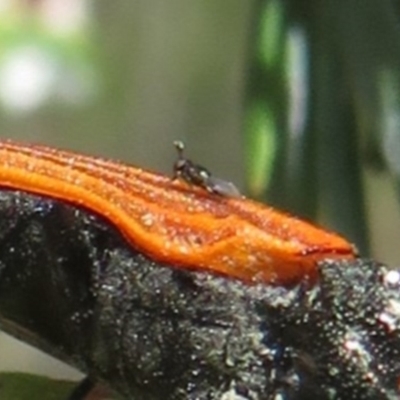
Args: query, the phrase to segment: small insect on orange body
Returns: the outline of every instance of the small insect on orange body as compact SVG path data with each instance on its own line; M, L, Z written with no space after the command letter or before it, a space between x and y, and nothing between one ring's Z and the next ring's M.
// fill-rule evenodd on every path
M313 278L317 273L316 262L326 258L342 258L351 259L355 257L354 247L343 238L259 203L237 196L221 196L206 188L188 184L184 181L108 160L76 154L43 146L18 144L10 141L0 141L0 187L26 191L30 193L49 197L81 206L100 215L116 226L133 247L156 260L182 268L206 270L248 282L262 282L278 284L295 283L307 276Z
M190 160L183 156L184 144L180 141L175 141L174 144L178 152L178 159L174 165L174 179L180 178L188 183L202 187L211 193L232 197L239 197L241 196L239 191L232 183L213 176L207 169L202 166L195 164Z

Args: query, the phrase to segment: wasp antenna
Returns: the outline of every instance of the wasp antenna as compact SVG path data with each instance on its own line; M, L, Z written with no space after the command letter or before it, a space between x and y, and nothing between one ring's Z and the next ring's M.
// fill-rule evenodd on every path
M179 158L183 158L183 153L185 146L183 142L179 140L177 140L173 142L174 145L177 150Z

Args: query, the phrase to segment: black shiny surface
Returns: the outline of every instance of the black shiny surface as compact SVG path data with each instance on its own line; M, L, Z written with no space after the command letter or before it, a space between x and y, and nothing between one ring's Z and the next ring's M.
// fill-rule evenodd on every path
M100 217L64 203L19 192L0 191L0 322L3 329L63 359L87 373L92 379L104 382L128 399L147 400L225 400L384 399L399 399L400 351L400 274L374 262L365 260L324 263L320 265L321 279L315 286L301 285L289 288L261 285L249 286L237 281L201 272L192 272L156 263L128 245L119 232Z

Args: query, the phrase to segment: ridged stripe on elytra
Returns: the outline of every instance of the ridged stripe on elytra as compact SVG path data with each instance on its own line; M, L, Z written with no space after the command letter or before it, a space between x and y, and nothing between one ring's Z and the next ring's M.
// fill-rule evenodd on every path
M125 165L40 146L25 146L8 142L0 142L0 184L11 188L25 190L82 205L104 216L114 223L134 246L162 261L187 267L206 268L248 281L255 277L268 281L275 279L279 281L299 279L305 274L312 274L316 260L325 257L354 257L352 245L340 237L267 207L245 199L222 198L188 186L181 182L172 182L170 178Z

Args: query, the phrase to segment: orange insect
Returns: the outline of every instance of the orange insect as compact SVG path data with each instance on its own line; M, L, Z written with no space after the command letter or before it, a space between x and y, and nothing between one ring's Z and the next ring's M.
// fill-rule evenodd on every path
M317 274L316 263L325 258L342 258L351 259L356 256L354 246L341 237L259 203L237 196L220 196L201 187L189 185L185 182L120 163L37 145L18 144L10 141L0 141L0 187L24 191L53 198L80 206L101 215L117 227L131 245L153 259L182 268L205 270L249 282L262 282L278 284L294 283L306 277L315 278Z

